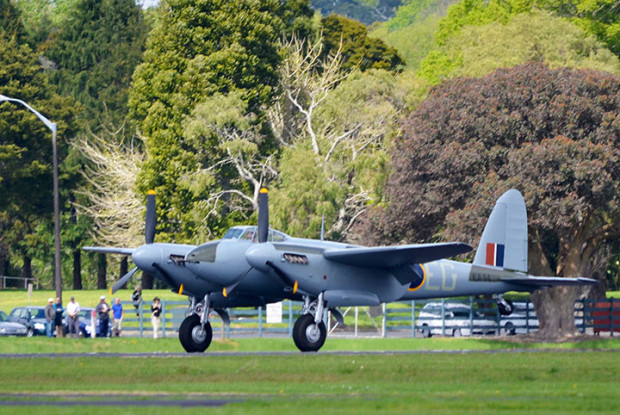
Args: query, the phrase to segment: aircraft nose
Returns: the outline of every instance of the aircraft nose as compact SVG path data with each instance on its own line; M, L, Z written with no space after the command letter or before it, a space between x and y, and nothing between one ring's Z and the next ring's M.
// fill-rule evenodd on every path
M271 244L266 243L262 243L251 247L246 251L245 256L248 263L254 268L267 273L270 269L266 262L274 256L275 250Z
M148 244L140 247L135 250L132 256L132 260L138 267L144 271L151 272L155 271L152 265L154 263L162 263L162 254L161 250L157 245L153 244Z

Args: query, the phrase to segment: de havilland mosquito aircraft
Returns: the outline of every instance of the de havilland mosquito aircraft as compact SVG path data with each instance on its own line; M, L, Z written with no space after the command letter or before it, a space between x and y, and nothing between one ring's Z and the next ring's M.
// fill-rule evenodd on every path
M188 295L190 299L188 315L179 328L179 339L187 352L201 352L207 349L213 337L208 312L213 309L226 319L225 307L256 306L286 298L303 301L302 313L293 327L293 340L300 351L318 351L326 341L324 310L328 309L342 323L342 316L336 308L346 306L374 306L391 301L486 294L496 294L500 312L511 313L509 305L500 295L507 291L531 291L557 285L577 285L596 284L595 280L584 278L535 277L527 275L527 219L525 203L517 190L510 190L499 198L485 228L472 264L444 259L471 251L470 245L457 242L376 247L369 247L317 240L294 238L269 228L267 192L264 188L259 195L259 226L237 226L230 229L221 239L198 246L153 243L154 226L153 209L147 208L147 232L147 244L137 249L115 248L84 248L90 250L131 255L138 268L151 273L170 285L173 291ZM113 286L117 289L133 276L134 268Z

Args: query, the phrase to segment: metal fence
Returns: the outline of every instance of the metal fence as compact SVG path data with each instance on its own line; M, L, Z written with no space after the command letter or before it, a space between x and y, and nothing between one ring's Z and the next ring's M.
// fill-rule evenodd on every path
M15 277L9 276L0 276L0 289L6 289L11 288L28 289L28 284L32 283L37 290L39 289L39 279L35 278Z
M343 310L346 326L341 328L327 312L324 317L330 335L387 337L392 336L420 337L427 334L448 336L467 335L494 335L530 333L538 329L539 324L533 305L528 299L514 302L514 310L511 315L501 316L494 301L471 297L459 300L447 299L385 303L376 315L371 315L366 307L351 307ZM220 333L221 338L240 337L261 337L271 335L291 336L294 323L301 312L302 302L283 301L281 313L281 322L268 322L266 310L262 308L247 308L227 309L230 316L230 324L224 324L217 313L211 313L210 318L215 338ZM620 301L612 299L605 301L579 300L575 304L575 324L581 332L611 332L620 332ZM139 336L152 335L152 327L150 319L150 305L142 303L136 311L131 302L125 301L123 305L125 310L122 332ZM162 307L160 331L163 337L177 334L178 329L187 312L188 302L180 301L167 301L161 301ZM360 310L364 317L364 328L358 328Z

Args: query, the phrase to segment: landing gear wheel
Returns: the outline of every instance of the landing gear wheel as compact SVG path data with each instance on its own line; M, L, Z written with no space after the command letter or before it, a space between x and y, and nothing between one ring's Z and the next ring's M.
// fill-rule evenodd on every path
M303 352L312 351L318 351L323 345L326 339L327 331L323 321L316 325L314 316L310 314L305 314L298 318L293 328L293 338L295 343L299 350Z
M423 338L430 338L432 335L430 328L429 329L428 325L424 324L421 331L422 333Z
M508 322L505 325L505 334L511 336L509 335L514 335L516 334L516 330L513 324L514 323Z
M498 302L497 304L500 315L506 316L511 314L513 312L514 308L512 301L508 300L503 301L505 302Z
M179 338L182 345L188 353L199 352L204 352L210 345L212 338L212 328L209 322L205 323L203 332L200 322L200 316L194 314L184 319L179 329Z

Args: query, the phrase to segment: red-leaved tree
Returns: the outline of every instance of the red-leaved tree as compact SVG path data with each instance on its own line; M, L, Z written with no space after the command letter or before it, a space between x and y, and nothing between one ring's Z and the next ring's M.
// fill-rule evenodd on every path
M513 186L522 192L527 204L529 219L529 268L531 274L569 277L592 276L592 265L599 248L620 235L620 76L588 70L561 69L553 70L541 64L532 63L508 69L502 69L482 78L453 80L435 88L417 110L403 121L403 133L393 152L393 170L386 190L387 202L373 211L359 228L366 239L376 243L419 242L438 239L467 241L476 245L496 197ZM559 287L538 292L533 298L541 324L540 335L549 338L571 334L575 331L573 305L579 290Z

